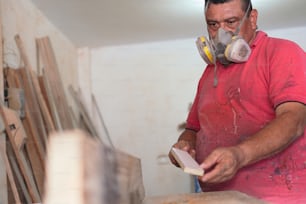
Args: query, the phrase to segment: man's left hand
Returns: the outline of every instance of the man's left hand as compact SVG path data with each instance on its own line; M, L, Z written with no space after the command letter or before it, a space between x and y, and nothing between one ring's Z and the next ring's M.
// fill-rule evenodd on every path
M243 154L242 150L238 147L233 146L233 147L222 148L218 148L213 151L204 161L200 166L205 170L205 172L204 176L200 177L199 176L199 180L203 182L208 184L219 183L226 181L230 179L235 175L239 168L241 168L243 159Z

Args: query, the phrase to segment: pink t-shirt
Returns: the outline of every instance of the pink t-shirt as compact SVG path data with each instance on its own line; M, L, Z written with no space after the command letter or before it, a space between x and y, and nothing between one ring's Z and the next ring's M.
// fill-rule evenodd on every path
M216 76L214 74L214 65L207 66L199 82L196 96L192 107L187 119L187 127L198 131L196 145L197 153L196 160L201 163L210 152L217 147L234 145L257 132L275 118L275 108L280 104L290 101L295 101L306 104L306 59L304 51L297 45L290 41L268 37L264 32L259 31L251 47L253 51L247 63L233 64L227 67L218 64ZM306 130L303 135L284 151L270 158L263 160L239 170L235 177L229 181L215 186L208 187L201 183L203 191L232 190L237 190L274 203L290 203L290 201L306 203ZM212 83L216 77L219 83L214 87Z

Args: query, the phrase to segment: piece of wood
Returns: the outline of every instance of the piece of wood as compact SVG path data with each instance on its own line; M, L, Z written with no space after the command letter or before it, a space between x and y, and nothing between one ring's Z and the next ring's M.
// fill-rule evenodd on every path
M35 90L31 73L33 70L30 64L27 56L26 53L23 42L20 37L19 35L15 35L15 40L20 52L21 58L24 63L25 68L23 69L19 69L21 73L20 72L23 82L23 86L27 100L27 103L32 114L27 117L32 119L32 122L36 124L31 124L31 128L36 129L37 134L35 134L35 138L37 143L37 148L38 148L42 158L44 158L45 154L43 149L47 140L47 134L45 126L43 121L41 112L39 108L39 104L38 102L37 95L35 92Z
M68 89L72 97L73 98L78 109L79 110L81 119L84 124L80 127L83 127L84 130L89 131L87 132L91 135L99 138L98 133L95 126L94 127L94 123L89 115L87 110L81 98L80 94L79 94L74 90L72 86L69 86Z
M56 106L55 99L53 96L50 85L49 81L44 71L43 71L42 75L39 78L39 82L42 92L43 92L47 102L48 102L48 108L50 112L53 121L54 127L55 125L55 130L59 131L63 130L62 124L60 118L58 110Z
M55 133L50 135L48 146L47 173L46 177L45 194L43 201L44 204L108 204L112 203L121 204L131 204L142 203L145 194L142 179L141 168L139 159L125 153L113 149L106 146L98 139L89 135L84 130L73 130Z
M37 55L42 57L42 61L46 75L52 88L51 90L57 110L58 110L59 118L61 122L63 129L71 129L73 128L73 124L69 110L69 105L66 96L64 87L59 71L54 53L49 37L44 37L36 39L36 41L39 55Z
M45 99L42 94L37 76L33 71L30 72L32 80L32 81L35 91L38 101L39 105L43 118L44 122L45 122L48 133L55 131L55 126L48 108Z
M6 154L3 155L3 160L5 163L6 171L5 171L7 174L9 183L12 190L14 199L16 203L21 204L21 200L18 192L18 188L14 178L13 171L10 164ZM3 153L3 149L1 146L1 150ZM0 202L1 204L2 202L2 201Z
M36 124L32 117L32 112L29 105L31 99L28 94L25 94L25 117L22 121L22 123L26 133L28 142L26 142L25 146L25 150L24 154L26 154L25 158L28 158L32 168L32 170L40 195L42 195L43 189L44 177L45 173L44 158L45 151L40 141L40 137L39 137ZM22 88L24 83L20 75L20 69L5 69L6 76L6 80L10 88Z
M36 147L35 143L29 141L34 141L33 135L31 132L30 125L27 123L30 121L26 120L23 120L23 122L24 128L27 134L28 142L26 142L25 147L24 153L26 158L28 158L29 162L31 166L32 172L34 176L35 181L40 195L43 195L44 184L45 170L45 161L42 162L39 156L37 155L39 154Z
M32 201L35 202L41 202L41 199L36 185L33 176L32 172L21 149L19 147L21 146L17 143L16 142L15 137L16 131L16 129L18 133L19 131L23 133L24 132L22 124L19 118L18 117L13 119L13 118L16 114L12 113L15 111L9 109L4 106L0 106L0 110L5 126L6 132L8 136L11 145L16 158L16 160L21 171L29 192L31 196Z
M204 175L204 171L199 165L190 155L188 152L178 149L173 147L171 150L171 153L178 163L183 170L185 172L193 175L202 176Z
M95 122L95 128L96 126L99 133L100 138L102 138L103 139L102 140L106 145L106 140L107 140L108 143L110 147L115 148L115 147L110 136L108 129L102 116L102 114L99 108L98 104L94 95L92 93L91 98L92 98L93 114L94 121L92 122ZM105 140L103 140L105 137L107 138ZM99 119L98 121L96 118L96 117ZM102 132L101 128L104 130ZM100 125L102 125L102 127L99 126ZM95 117L96 114L97 116Z
M7 156L6 153L6 136L4 132L3 133L4 125L4 124L2 120L2 117L0 117L0 131L1 129L0 138L0 178L0 203L7 204L8 204L8 196L7 179L6 162L5 160Z
M217 192L209 192L197 193L185 194L169 195L163 196L147 197L144 202L144 204L199 204L268 204L263 201L255 198L253 197L237 191L219 191Z
M24 109L25 102L24 98L25 98L23 89L19 88L6 88L7 92L7 96L6 98L7 102L7 106L12 109L16 111L19 114L20 118L24 118L25 116L25 107Z
M11 143L7 143L7 156L8 154L7 163L8 161L7 168L9 169L8 174L9 179L15 202L18 203L20 202L20 204L26 203L27 204L31 204L31 198L29 194L28 190L26 186L23 178L15 158L14 153L10 144ZM20 189L17 189L18 186ZM15 178L16 180L17 182L15 182Z
M46 152L45 148L47 139L47 135L46 131L38 104L33 100L36 100L34 95L35 95L30 89L28 85L31 84L28 77L27 76L26 72L27 72L25 68L19 68L17 71L21 79L20 78L22 85L20 86L24 88L26 104L25 102L25 112L26 118L22 121L28 121L29 128L30 128L34 144L38 152L39 157L41 161L43 164L46 156Z
M17 112L7 108L3 107L2 110L3 113L5 118L6 128L8 127L10 132L12 136L10 139L12 139L14 144L16 145L18 151L22 151L22 148L23 150L26 139L26 135L18 116Z
M84 191L85 185L84 178L87 174L85 173L84 146L90 145L89 151L95 151L97 145L90 140L86 139L87 135L82 132L77 131L52 133L49 137L48 148L48 154L46 166L46 179L45 192L43 202L45 204L85 204ZM90 165L94 165L99 170L99 163L95 162L95 156L93 155L85 159L91 161ZM103 183L96 185L99 180L97 177L97 181L93 181L92 186L93 190L97 189ZM89 201L88 204L92 204Z

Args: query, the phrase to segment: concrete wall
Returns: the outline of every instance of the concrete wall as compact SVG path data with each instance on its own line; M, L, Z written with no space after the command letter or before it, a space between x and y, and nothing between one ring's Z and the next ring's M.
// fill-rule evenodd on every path
M19 34L24 43L25 49L31 64L34 70L37 71L37 62L35 38L49 36L53 47L62 78L66 86L69 84L76 85L78 80L77 75L77 59L78 55L77 50L70 40L63 35L56 27L52 25L44 15L34 6L30 0L1 0L1 16L3 35L4 57L4 64L16 69L22 64L19 55L14 38L15 34Z
M185 120L189 103L193 100L198 80L203 72L205 65L197 52L193 39L185 39L187 40L172 41L101 48L92 50L92 88L98 102L113 141L116 147L141 158L142 164L145 188L147 196L192 192L192 179L188 175L183 173L168 162L167 155L170 147L177 139L179 133L176 126ZM302 34L306 32L306 27L268 31L268 34L293 40L300 44L305 50L306 41Z

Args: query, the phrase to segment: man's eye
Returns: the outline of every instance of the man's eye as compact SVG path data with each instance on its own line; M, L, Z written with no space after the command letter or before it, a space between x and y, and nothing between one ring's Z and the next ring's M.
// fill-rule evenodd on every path
M238 22L238 20L229 20L225 22L227 23L226 24L229 26L235 26Z
M208 26L212 28L218 27L218 23L216 22L208 22Z

